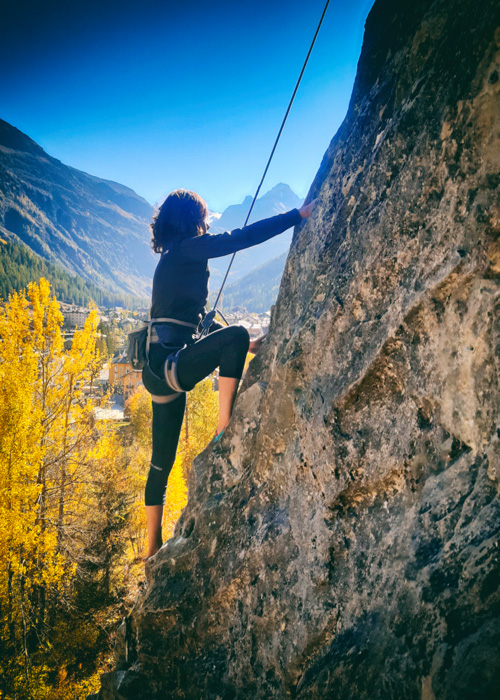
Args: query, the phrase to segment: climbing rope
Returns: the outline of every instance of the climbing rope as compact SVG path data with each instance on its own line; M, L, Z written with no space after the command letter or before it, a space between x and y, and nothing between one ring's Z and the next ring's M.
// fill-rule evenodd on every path
M328 8L330 0L327 0L321 17L297 81L280 128L259 185L255 194L243 226L247 225L249 219L273 157L297 92L303 75L320 29ZM221 314L217 307L220 298L229 273L235 257L237 253L233 253L220 288L213 308L204 318L202 322L202 336L208 334L210 328L217 312Z

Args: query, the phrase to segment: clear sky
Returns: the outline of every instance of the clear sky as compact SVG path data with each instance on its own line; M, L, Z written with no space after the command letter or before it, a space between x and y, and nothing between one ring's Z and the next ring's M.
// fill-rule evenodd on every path
M59 0L14 0L4 4L0 26L0 117L25 132L51 154L67 164L90 173L128 185L153 204L178 186L198 191L217 212L255 192L326 0L215 0L211 2L156 0L76 0L64 3ZM301 197L306 194L328 144L345 116L361 47L364 22L374 0L332 0L262 192L284 181Z

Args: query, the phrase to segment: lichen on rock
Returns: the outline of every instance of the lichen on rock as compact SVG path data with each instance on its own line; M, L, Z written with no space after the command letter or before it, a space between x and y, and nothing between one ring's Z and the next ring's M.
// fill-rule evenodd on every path
M309 195L319 202L308 222L296 228L267 342L251 364L225 436L196 459L190 475L188 503L171 538L147 568L148 586L133 610L117 650L117 669L103 677L101 700L175 698L212 700L341 698L345 700L413 698L448 700L497 697L500 680L500 391L500 12L497 0L376 0L369 16L349 113L326 153Z

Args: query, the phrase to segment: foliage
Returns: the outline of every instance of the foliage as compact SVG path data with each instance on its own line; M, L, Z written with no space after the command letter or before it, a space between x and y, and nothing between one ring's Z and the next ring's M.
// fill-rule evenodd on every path
M62 318L57 301L51 296L49 283L42 278L39 285L31 283L27 292L13 294L0 312L0 650L3 662L0 672L0 690L6 697L47 698L61 678L81 679L95 671L97 653L103 648L103 636L89 619L90 614L109 605L112 596L114 564L123 550L120 533L124 528L128 506L122 464L115 457L119 453L116 436L95 420L95 408L101 401L94 393L94 379L102 364L95 347L97 320L96 309L92 309L83 330L75 332L71 349L65 352L61 331Z
M124 414L130 421L132 438L134 442L146 448L151 451L151 432L152 410L151 399L150 395L142 385L125 403Z
M209 377L197 384L193 390L187 394L187 403L178 451L178 460L182 461L184 475L186 478L193 459L201 452L214 436L218 419L218 394L213 390L213 378Z
M135 556L139 557L146 547L146 525L144 503L144 492L151 456L151 429L152 414L151 397L142 385L125 403L124 415L130 422L128 427L126 445L124 449L124 457L127 462L130 476L129 487L133 496L133 501L128 520L127 527L128 537Z
M38 284L30 283L27 290L13 294L0 310L0 656L0 698L54 700L61 698L84 698L97 688L99 673L108 656L112 631L131 605L138 579L135 567L146 547L143 496L151 452L151 399L142 387L126 403L127 424L118 428L96 417L96 410L108 400L96 392L95 379L103 364L98 348L97 313L92 306L84 328L75 332L70 349L65 349L61 329L63 320L56 298L51 295L49 282L42 278ZM170 475L164 521L164 538L168 538L186 501L186 479L192 460L212 438L217 421L217 398L210 377L190 391L177 459Z
M29 284L31 280L43 277L49 280L58 298L62 301L79 305L85 305L92 301L102 307L111 307L122 305L128 308L134 308L144 304L144 300L125 294L118 294L106 291L77 275L70 275L58 264L46 261L23 244L12 240L3 242L0 238L0 297L6 300L11 293L20 291Z

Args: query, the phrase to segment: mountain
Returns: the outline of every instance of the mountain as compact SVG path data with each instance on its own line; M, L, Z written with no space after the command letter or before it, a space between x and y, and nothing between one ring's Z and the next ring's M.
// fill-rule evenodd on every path
M68 166L47 154L38 144L7 122L0 119L0 237L9 240L19 240L47 261L60 264L69 274L77 274L104 290L145 296L149 293L156 260L149 246L150 235L148 226L153 213L152 207L132 190L120 184L98 178Z
M172 536L145 565L146 583L116 635L115 670L103 675L98 700L492 700L499 697L500 679L500 162L500 9L498 0L376 0L369 15L348 114L326 152L309 193L319 200L310 218L295 230L268 336L246 372L231 419L220 441L208 445L191 466L187 501ZM339 41L332 25L323 43Z
M54 265L61 265L69 275L77 275L105 292L149 296L156 259L151 251L149 225L154 209L132 190L120 184L95 177L66 165L49 155L32 139L5 121L0 122L0 238L22 241L35 253ZM291 230L258 246L238 253L231 269L229 281L242 278L255 268L287 252L291 241ZM280 183L257 200L249 223L279 214L301 205L302 200L286 184ZM241 204L229 206L222 214L212 214L211 233L222 232L243 226L253 198L248 195ZM211 289L217 291L231 257L211 260Z
M279 183L263 195L257 199L249 221L249 223L277 214L285 212L293 208L301 205L302 201L287 184ZM241 227L244 223L254 197L248 195L241 204L231 205L225 209L218 220L211 225L211 233L219 233Z
M228 280L233 281L242 277L258 266L288 251L291 241L292 229L255 247L238 252L233 263ZM256 201L249 223L273 216L301 206L302 201L287 184L279 183ZM221 215L219 219L211 221L210 233L220 233L242 227L244 223L253 199L248 195L241 204L229 206ZM210 260L211 280L211 288L216 292L232 256Z
M259 266L243 277L226 286L223 293L222 302L218 305L224 310L230 310L237 306L242 306L248 311L257 313L269 310L275 302L278 295L280 283L287 258L287 251L279 256ZM211 303L215 302L215 291L211 296Z

